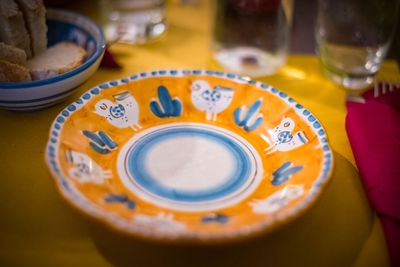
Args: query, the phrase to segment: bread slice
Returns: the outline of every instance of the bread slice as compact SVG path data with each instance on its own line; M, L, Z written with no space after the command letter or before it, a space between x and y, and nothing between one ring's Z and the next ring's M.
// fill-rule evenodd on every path
M32 55L30 45L30 38L27 30L25 26L25 23L22 12L19 10L18 6L14 0L0 0L0 41L4 42L7 44L15 46L24 50L29 59Z
M21 65L25 66L27 62L26 55L25 51L21 49L14 46L8 45L2 42L0 42L0 59L11 62L12 63Z
M42 0L16 0L19 7L22 12L25 22L26 27L30 36L32 56L38 55L46 50L47 46L47 34L46 16L46 11Z
M33 80L38 80L43 79L50 78L55 76L72 70L81 65L84 60L86 55L86 51L82 48L74 43L68 42L61 42L49 48L44 52L28 61L27 66L31 71L31 75Z
M0 82L22 82L31 81L31 78L29 70L23 66L16 64L10 62L5 60L0 59Z

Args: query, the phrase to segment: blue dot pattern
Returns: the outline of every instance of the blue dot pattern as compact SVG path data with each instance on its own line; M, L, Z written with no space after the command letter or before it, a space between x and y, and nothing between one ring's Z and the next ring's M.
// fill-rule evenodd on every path
M110 110L111 115L116 118L118 118L122 117L125 113L125 109L123 105L121 104L120 104L116 106L113 106Z
M278 134L278 140L282 143L286 143L290 141L293 137L289 131L283 131Z
M219 100L221 97L221 93L217 91L215 91L215 90L211 92L210 90L205 90L207 91L204 91L202 95L203 99L205 99L205 100L214 102Z

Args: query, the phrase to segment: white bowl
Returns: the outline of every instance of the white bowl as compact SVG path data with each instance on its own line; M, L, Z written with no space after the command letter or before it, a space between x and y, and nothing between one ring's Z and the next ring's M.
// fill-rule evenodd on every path
M83 64L73 70L48 79L34 81L28 82L0 83L0 108L12 110L30 110L41 109L55 104L63 100L90 77L98 68L104 53L105 47L105 41L104 34L101 27L88 18L79 14L73 12L57 9L47 9L47 20L48 30L47 34L48 40L48 47L62 41L71 41L83 47L87 52L87 56Z

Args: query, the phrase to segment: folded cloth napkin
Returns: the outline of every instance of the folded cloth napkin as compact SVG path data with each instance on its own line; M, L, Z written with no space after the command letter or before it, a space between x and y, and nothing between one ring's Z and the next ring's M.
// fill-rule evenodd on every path
M101 62L100 67L102 67L112 69L117 69L122 68L116 60L114 56L109 50L110 49L106 48L103 58Z
M366 191L370 202L380 218L385 235L390 259L392 266L400 266L400 88L386 83L381 83L366 92L359 97L349 97L346 103L347 107L346 129L353 153Z

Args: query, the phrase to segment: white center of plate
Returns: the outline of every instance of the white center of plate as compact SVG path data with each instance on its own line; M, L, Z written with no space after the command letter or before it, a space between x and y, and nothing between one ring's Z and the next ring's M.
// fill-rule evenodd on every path
M161 184L171 188L185 190L203 190L221 185L231 177L234 166L234 159L229 150L224 146L217 142L203 138L195 137L182 137L178 139L168 139L153 146L147 154L145 162L150 175Z
M142 199L158 206L181 211L202 211L219 209L233 205L248 197L258 186L263 176L263 168L261 159L258 153L250 143L240 136L226 129L210 125L198 123L171 123L146 129L136 134L124 145L119 154L117 164L118 172L122 182L129 190Z

